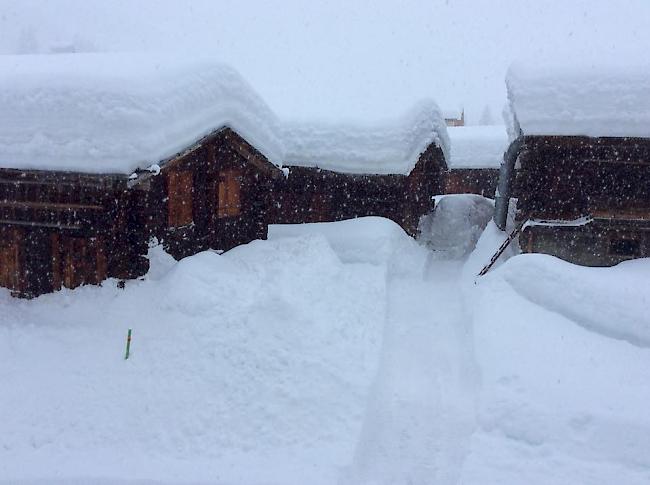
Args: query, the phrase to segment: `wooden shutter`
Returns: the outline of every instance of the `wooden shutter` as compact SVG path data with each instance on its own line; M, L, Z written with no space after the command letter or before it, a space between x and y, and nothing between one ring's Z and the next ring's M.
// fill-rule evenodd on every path
M241 211L241 188L240 181L241 177L239 171L233 170L221 172L218 184L218 199L217 216L220 218L240 216Z
M18 257L18 246L14 241L10 241L7 243L0 243L0 286L14 290L18 289L19 270Z
M193 188L193 174L189 171L173 171L168 173L168 222L170 227L178 227L187 225L193 223L193 210L192 206Z

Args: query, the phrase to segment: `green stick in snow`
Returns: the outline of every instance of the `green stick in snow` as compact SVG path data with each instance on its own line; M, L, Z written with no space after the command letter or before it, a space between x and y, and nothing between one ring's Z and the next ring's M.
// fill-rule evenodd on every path
M132 329L128 329L127 340L126 345L125 360L129 358L130 350L131 339Z

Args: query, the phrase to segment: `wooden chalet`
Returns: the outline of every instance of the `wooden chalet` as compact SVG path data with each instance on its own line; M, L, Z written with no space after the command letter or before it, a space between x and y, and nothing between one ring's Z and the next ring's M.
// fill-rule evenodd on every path
M396 222L408 233L412 235L416 234L419 218L433 209L433 196L442 192L446 164L441 149L433 143L420 157L415 167L408 175L400 174L364 174L344 173L312 167L289 166L289 175L276 192L276 204L272 211L272 219L278 223L301 223L335 221L365 216L379 216L388 218Z
M649 119L648 100L639 96L630 82L619 84L628 87L629 92L616 93L605 103L597 97L584 96L585 87L595 85L575 74L567 78L560 73L558 84L568 91L558 101L556 89L552 106L563 108L562 112L540 113L530 108L539 106L549 82L536 84L537 78L526 73L513 75L509 87L517 136L507 152L502 170L494 220L504 229L509 197L515 197L517 223L524 224L519 239L521 251L547 253L574 263L590 266L610 266L629 259L650 256L650 131L645 123L618 123L618 119ZM616 104L618 98L637 101L629 104L634 112L622 112ZM580 97L571 95L573 82L583 91ZM606 92L607 84L603 82L599 89L600 99ZM529 90L536 98L527 97ZM625 77L625 73L616 74Z
M465 193L481 195L486 197L493 198L495 193L499 174L499 168L508 145L507 133L504 126L468 126L464 127L449 127L448 132L451 143L451 151L448 170L445 175L444 194L460 194Z
M376 128L324 126L306 127L301 126L287 134L288 154L283 164L289 173L277 191L275 206L272 210L272 221L279 223L302 223L334 221L365 216L381 216L395 221L409 234L416 235L420 217L433 209L433 196L444 191L444 176L447 166L442 140L447 136L444 122L436 107L425 105L399 124ZM426 128L412 134L410 138L400 131L413 125ZM292 143L294 137L299 139L300 143ZM412 145L412 138L418 142Z
M224 250L266 236L268 212L272 187L283 173L232 129L224 128L206 137L177 155L161 162L153 169L137 172L133 175L102 174L6 169L0 169L0 286L11 289L17 295L30 297L58 290L63 287L72 288L85 284L97 284L107 278L129 279L144 275L148 269L148 242L154 237L161 241L168 252L178 259L206 249Z

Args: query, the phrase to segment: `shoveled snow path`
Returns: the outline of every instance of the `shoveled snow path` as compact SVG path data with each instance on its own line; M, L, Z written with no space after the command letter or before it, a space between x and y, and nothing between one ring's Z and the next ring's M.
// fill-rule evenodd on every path
M457 482L474 425L474 404L475 374L472 355L472 340L463 308L459 280L462 263L453 261L434 261L430 259L422 277L412 277L419 271L415 267L410 277L389 277L389 299L383 350L378 374L370 398L361 436L352 465L343 478L342 483L427 484L451 484Z

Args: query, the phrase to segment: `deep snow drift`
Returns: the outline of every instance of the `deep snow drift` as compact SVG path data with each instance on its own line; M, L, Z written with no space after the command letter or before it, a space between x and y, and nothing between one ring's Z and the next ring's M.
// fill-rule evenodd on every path
M396 224L378 217L333 223L271 227L270 241L257 241L220 255L207 251L176 263L158 247L152 250L152 269L142 281L130 281L122 291L110 280L104 286L65 290L30 301L16 300L0 289L0 378L6 391L0 395L0 483L32 485L148 483L291 484L507 484L646 484L650 482L650 348L648 338L650 299L644 292L650 267L645 259L606 268L581 268L544 255L505 255L494 270L478 280L475 275L504 237L490 222L468 258L465 250L437 255L406 236ZM466 206L491 203L463 196L454 197L442 222L449 230L475 238L477 221L464 216ZM123 361L126 329L134 328L131 359Z
M382 261L370 247L352 259L347 251L344 263L323 235L304 233L300 236L253 242L222 255L207 251L175 263L157 247L151 272L143 281L129 281L123 291L111 280L101 288L89 287L44 296L32 301L13 300L5 290L0 291L0 369L4 391L0 397L0 479L89 477L155 479L172 483L200 481L214 483L335 483L338 467L346 464L353 452L364 416L368 389L377 371L384 323L386 292L386 268L391 255L388 248ZM400 234L402 244L415 244L392 222L380 220L363 228L366 235L373 230L375 240L387 241ZM126 329L133 328L132 358L123 360Z
M650 351L647 344L650 304L646 289L650 267L648 260L631 261L612 268L588 268L578 267L546 255L521 255L508 261L471 288L475 356L481 375L477 404L477 424L463 469L461 483L477 485L515 483L540 484L650 484L650 415L647 404L650 399Z

